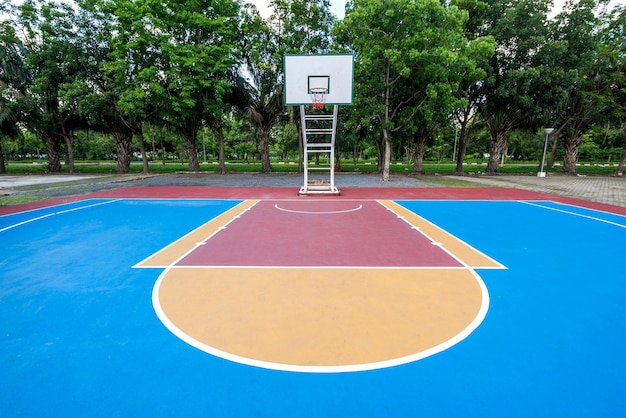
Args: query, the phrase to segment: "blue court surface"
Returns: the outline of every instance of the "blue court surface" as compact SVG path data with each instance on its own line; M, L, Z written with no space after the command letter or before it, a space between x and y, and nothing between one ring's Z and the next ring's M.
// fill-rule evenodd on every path
M407 364L367 371L338 373L310 373L274 370L237 363L203 352L175 336L159 319L152 304L152 292L161 270L133 266L241 202L237 200L133 199L88 199L71 203L0 216L0 415L7 417L39 417L43 416L248 417L617 417L626 414L626 268L624 262L626 243L626 216L549 201L395 201L506 267L501 269L476 269L489 292L489 307L483 322L465 339L443 351Z

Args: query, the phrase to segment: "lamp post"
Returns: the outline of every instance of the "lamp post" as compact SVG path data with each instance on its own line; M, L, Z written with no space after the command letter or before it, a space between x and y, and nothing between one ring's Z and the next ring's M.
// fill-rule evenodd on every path
M549 135L554 131L554 128L544 128L544 129L545 135L546 133L545 139L540 168L539 172L537 174L538 177L545 177L546 175L544 171L545 155L546 157L548 139Z

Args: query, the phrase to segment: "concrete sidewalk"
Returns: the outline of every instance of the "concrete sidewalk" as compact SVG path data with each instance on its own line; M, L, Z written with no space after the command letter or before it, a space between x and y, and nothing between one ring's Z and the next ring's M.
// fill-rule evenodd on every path
M86 180L98 177L96 176L70 175L24 175L20 176L8 175L0 176L0 190L6 189L8 190L26 186L61 183Z
M491 176L465 176L461 178L466 181L494 187L511 187L545 193L576 198L589 201L626 207L626 176L613 177L597 176L591 176L549 175L543 178L532 176L518 176L495 175ZM460 177L448 177L457 179Z

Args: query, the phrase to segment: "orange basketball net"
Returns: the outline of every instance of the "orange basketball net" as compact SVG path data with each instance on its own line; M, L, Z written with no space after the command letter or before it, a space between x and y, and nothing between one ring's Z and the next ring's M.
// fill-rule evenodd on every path
M310 95L312 103L312 107L317 110L322 110L325 106L325 102L327 91L327 89L321 88L310 89Z

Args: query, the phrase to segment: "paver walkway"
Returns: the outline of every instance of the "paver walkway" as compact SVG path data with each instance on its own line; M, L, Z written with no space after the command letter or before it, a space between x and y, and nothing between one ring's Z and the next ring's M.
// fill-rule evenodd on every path
M513 187L540 192L581 199L589 201L626 207L626 176L613 177L587 176L573 176L549 175L544 178L533 176L483 176L479 177L471 176L463 177L463 180L498 187Z

